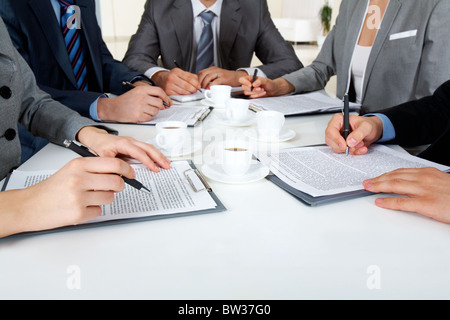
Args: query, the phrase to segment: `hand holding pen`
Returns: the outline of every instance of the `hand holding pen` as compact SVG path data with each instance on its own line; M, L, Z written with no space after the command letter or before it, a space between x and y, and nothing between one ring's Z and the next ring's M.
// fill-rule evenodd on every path
M73 151L79 155L83 157L99 157L99 155L93 150L92 150L86 146L78 142L70 140L65 140L64 143L65 147ZM126 183L134 188L138 190L145 191L151 193L151 191L140 183L140 182L134 179L130 179L125 177L121 175L121 177L124 181Z
M136 88L136 86L130 82L125 81L121 83L126 87L131 90ZM169 108L170 108L170 104L169 104L163 100L162 101L162 102L164 106L164 107Z

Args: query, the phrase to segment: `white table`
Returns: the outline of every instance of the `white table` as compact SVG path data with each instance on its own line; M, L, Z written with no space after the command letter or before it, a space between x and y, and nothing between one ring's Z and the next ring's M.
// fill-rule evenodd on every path
M375 195L315 208L306 206L267 180L254 183L245 185L230 185L211 182L212 188L227 208L226 212L95 228L19 238L0 239L0 299L278 299L450 299L450 226L435 221L416 214L383 210L374 205ZM323 143L325 128L331 115L288 118L287 126L296 130L297 138L281 145L287 147ZM72 152L50 144L21 167L25 170L57 169L76 156ZM210 135L215 137L234 129L216 125L213 112L201 127L191 129L195 136L205 138L205 150L211 143ZM112 125L122 133L146 141L155 135L154 127L126 125ZM196 164L202 164L202 151L193 157Z

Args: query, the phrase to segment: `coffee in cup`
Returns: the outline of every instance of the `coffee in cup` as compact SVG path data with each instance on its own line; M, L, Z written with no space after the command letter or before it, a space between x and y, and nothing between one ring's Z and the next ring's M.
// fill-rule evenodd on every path
M165 122L161 122L156 125L157 133L156 139L155 139L157 146L161 148L161 149L170 150L181 147L184 143L186 138L187 132L187 124L183 122L177 121L167 121Z

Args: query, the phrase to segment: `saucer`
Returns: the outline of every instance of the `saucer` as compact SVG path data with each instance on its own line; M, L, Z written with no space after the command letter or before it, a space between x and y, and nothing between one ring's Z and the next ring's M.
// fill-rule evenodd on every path
M256 117L255 113L249 110L247 116L247 117L244 121L239 123L232 121L227 118L225 113L224 113L217 117L218 122L223 125L228 126L239 127L243 127L250 126L255 123Z
M224 104L215 104L212 102L208 100L204 99L201 102L202 105L215 108L216 109L225 109L226 107L226 105Z
M167 157L181 157L193 154L202 148L202 143L198 141L193 141L195 142L188 141L186 142L181 146L171 149L165 149L159 146L156 142L156 141L151 140L149 143L153 144L156 147Z
M247 132L247 136L251 138L252 139L263 142L284 142L292 139L296 136L296 132L295 131L291 129L283 128L280 133L278 139L269 137L269 138L262 137L260 138L256 129Z
M256 182L263 179L268 175L270 171L268 167L259 162L251 165L248 171L245 175L236 177L227 175L223 170L221 164L206 164L202 166L201 171L205 177L218 182L229 184L243 184Z

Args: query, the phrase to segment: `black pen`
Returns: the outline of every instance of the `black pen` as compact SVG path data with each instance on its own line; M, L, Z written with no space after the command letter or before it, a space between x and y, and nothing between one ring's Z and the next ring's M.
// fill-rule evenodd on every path
M255 69L252 81L251 91L253 91L254 87L253 89L253 83L256 81L257 77L258 69Z
M345 94L344 99L344 111L343 109L344 117L344 137L346 141L350 132L349 115L349 98L348 94ZM347 144L346 153L347 157L349 153L349 148Z
M70 140L65 140L64 142L64 146L69 149L73 151L83 157L99 157L99 155L93 150L82 144L81 143ZM142 191L146 191L150 193L151 193L151 191L140 183L140 182L134 179L130 179L123 176L120 177L126 182L124 183L126 183L136 189Z
M132 89L136 88L136 86L130 82L126 81L123 81L122 84L130 89ZM163 100L163 105L168 108L170 108L170 105L164 101Z

